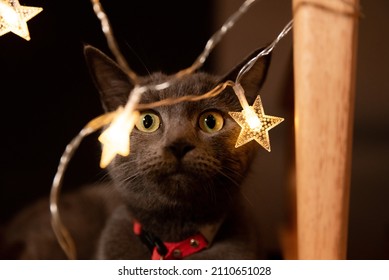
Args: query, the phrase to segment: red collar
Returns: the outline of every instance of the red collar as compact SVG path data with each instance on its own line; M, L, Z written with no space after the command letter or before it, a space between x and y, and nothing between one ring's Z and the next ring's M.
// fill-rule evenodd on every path
M152 252L151 260L173 260L182 259L186 257L196 253L208 247L209 243L202 233L198 233L182 241L178 242L162 242L156 237L152 235L146 231L142 229L142 225L138 222L134 220L133 229L134 233L139 236L143 243L147 245Z

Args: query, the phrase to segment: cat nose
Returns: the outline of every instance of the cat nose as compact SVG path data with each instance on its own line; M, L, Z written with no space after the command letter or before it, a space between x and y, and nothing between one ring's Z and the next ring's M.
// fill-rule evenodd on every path
M195 146L185 141L176 141L166 147L167 150L171 153L178 159L182 159L187 153L195 148Z

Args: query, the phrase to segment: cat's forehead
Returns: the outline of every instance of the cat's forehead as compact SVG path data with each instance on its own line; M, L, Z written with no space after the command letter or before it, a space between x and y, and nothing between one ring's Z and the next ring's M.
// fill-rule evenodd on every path
M163 100L170 98L176 98L191 95L202 95L214 89L220 81L218 77L205 73L197 73L183 77L177 80L172 80L171 77L158 73L150 76L146 83L158 84L169 80L171 83L169 87L160 91L155 90L145 92L142 97L140 103L150 103ZM231 88L227 87L226 89L215 97L209 98L194 102L184 102L172 105L172 107L186 107L192 110L204 110L209 108L213 108L223 110L232 110L239 108L239 103Z
M171 76L166 75L159 73L154 73L144 80L142 84L150 85L151 84L158 84L166 82L169 82L170 86L162 90L151 90L147 92L143 95L142 101L156 101L161 100L167 98L173 98L190 95L200 95L205 93L213 88L217 85L217 78L208 74L204 73L197 73L185 76L179 79L175 79Z

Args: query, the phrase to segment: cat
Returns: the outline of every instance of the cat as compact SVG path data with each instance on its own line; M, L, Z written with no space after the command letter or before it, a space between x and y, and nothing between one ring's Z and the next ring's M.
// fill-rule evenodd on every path
M60 209L65 223L75 238L79 258L84 259L259 259L264 258L257 225L249 203L242 193L241 186L250 169L250 165L259 147L254 141L235 149L235 143L241 128L227 112L243 110L231 86L227 88L216 97L194 102L187 101L172 105L162 106L140 112L140 117L130 136L130 155L125 157L117 155L106 169L111 181L95 186L89 186L61 197ZM47 198L17 216L5 232L4 243L8 244L4 252L13 252L15 258L59 259L64 257L51 231L46 228L50 227ZM128 95L135 86L126 73L110 57L91 45L85 45L84 50L88 70L99 93L105 111L110 112L127 103ZM200 71L185 76L172 83L169 87L160 91L149 90L142 95L140 103L148 103L168 98L204 94L220 83L229 80L234 81L242 67L263 49L257 49L225 75L221 77ZM245 92L248 101L251 105L266 79L271 57L267 55L260 58L242 77L240 82ZM169 80L172 76L157 72L139 79L139 85L157 84ZM44 218L38 219L40 212L45 212ZM44 229L51 233L45 234L38 233Z

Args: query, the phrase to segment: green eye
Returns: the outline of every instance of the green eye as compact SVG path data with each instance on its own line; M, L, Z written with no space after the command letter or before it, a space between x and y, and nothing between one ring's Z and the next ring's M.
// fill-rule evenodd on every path
M199 119L199 125L200 127L204 132L211 133L221 130L224 124L224 120L221 114L217 112L213 111L209 111L202 114Z
M150 133L156 131L160 126L160 119L158 115L153 112L148 111L148 112L141 113L137 123L136 124L136 128L141 131L144 132L148 132Z

